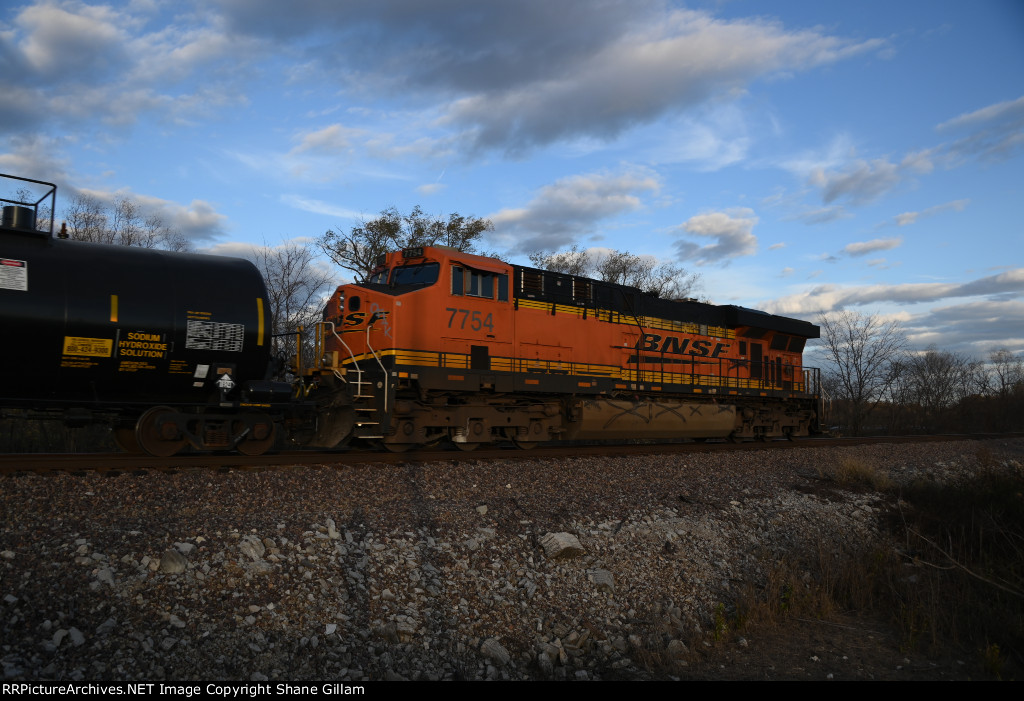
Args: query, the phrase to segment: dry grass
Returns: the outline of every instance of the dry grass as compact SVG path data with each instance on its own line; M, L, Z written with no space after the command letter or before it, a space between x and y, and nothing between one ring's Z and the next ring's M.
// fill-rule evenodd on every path
M966 661L977 676L994 679L1020 679L1024 672L1024 476L1013 464L1006 468L985 451L979 454L977 476L963 485L924 483L898 489L883 470L858 459L846 459L830 471L830 479L847 488L870 489L890 494L894 504L888 524L891 546L844 553L821 547L817 552L797 554L775 563L757 587L748 586L734 602L715 611L713 640L722 639L725 631L751 630L780 632L791 618L827 620L843 612L889 620L899 632L902 650Z
M874 465L862 459L846 457L842 459L832 471L831 477L839 485L848 488L870 489L874 491L885 492L893 489L894 483L887 473Z

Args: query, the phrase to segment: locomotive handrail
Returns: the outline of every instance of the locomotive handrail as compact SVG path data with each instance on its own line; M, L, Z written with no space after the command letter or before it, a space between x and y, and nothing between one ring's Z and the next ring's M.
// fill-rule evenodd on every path
M344 341L337 333L334 322L325 321L318 324L317 353L317 357L322 357L323 352L322 329L329 326L330 333L333 335L349 354L356 371L357 377L357 384L361 378L361 370L353 352ZM345 384L350 384L346 377L337 371L336 367L331 366L332 373Z
M662 383L701 385L705 386L741 389L755 389L771 391L788 391L815 395L820 392L820 369L808 368L798 364L746 360L721 357L712 359L702 356L681 356L673 364L681 366L678 372L667 370L664 361L656 368L649 368L653 363L639 361L633 380L642 382L659 378ZM742 377L741 369L749 371L755 368L761 369L759 377ZM660 354L663 361L666 355L664 351Z
M384 385L383 387L384 401L384 412L387 413L388 409L388 374L377 351L372 346L370 340L370 332L373 327L372 320L366 330L366 344L367 348L371 353L377 362L382 372Z

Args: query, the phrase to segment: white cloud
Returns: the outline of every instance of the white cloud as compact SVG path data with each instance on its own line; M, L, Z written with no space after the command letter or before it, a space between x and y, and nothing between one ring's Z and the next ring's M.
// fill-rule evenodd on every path
M425 96L449 104L440 124L462 133L464 147L521 153L535 146L582 138L609 139L628 129L701 105L711 96L729 100L757 79L807 70L885 47L883 39L849 40L818 29L794 29L760 18L719 19L704 11L675 8L659 0L608 1L596 6L588 0L490 0L485 3L424 3L419 0L348 0L344 12L321 0L298 0L284 4L271 0L220 0L219 7L233 35L256 37L283 47L297 45L295 37L312 36L303 67L318 66L322 75L345 88L367 93L396 95L412 103ZM719 130L710 130L692 156L724 162L742 156L741 141L721 142Z
M103 127L132 125L143 112L171 122L187 123L210 110L240 104L245 98L236 86L249 77L247 63L262 56L260 41L241 35L228 35L219 29L217 16L208 13L182 14L156 31L145 31L159 8L150 3L131 3L118 7L80 2L38 2L16 12L10 31L0 32L0 88L5 96L0 109L0 132L28 128L43 129L52 124L103 132Z
M281 201L290 206L303 211L335 217L350 219L362 219L364 215L361 212L323 201L294 194L286 194L281 197Z
M1024 116L1024 96L1014 100L1006 101L987 106L977 110L959 116L937 125L936 129L940 131L966 127L973 128L991 123L1005 120L1016 121Z
M1024 351L1024 301L993 299L939 307L906 323L909 341L919 349L932 345L946 349L960 349L983 356L995 348L1007 348L1013 352Z
M969 199L960 199L931 207L919 212L905 212L897 215L892 219L896 225L901 227L915 223L921 219L930 217L946 211L963 211L969 203Z
M428 184L421 185L416 188L416 192L426 196L430 196L443 191L447 186L441 183L430 183Z
M887 303L913 304L965 297L1006 295L1017 296L1024 294L1024 267L964 283L909 283L890 285L847 286L833 285L819 285L802 292L777 299L764 302L761 307L773 313L804 315L843 309L847 307Z
M862 256L882 250L889 250L897 247L902 244L902 239L896 238L888 239L876 239L865 242L857 242L849 244L842 249L842 252L850 256Z
M853 216L842 205L835 205L831 206L802 211L796 214L783 218L787 221L792 220L798 220L808 225L823 224L837 220L849 218Z
M937 130L942 133L964 131L968 133L955 141L908 153L897 163L886 157L872 159L854 158L852 146L844 158L841 147L848 144L848 137L842 137L834 141L827 156L803 155L782 163L783 167L806 176L808 183L821 191L822 200L827 204L843 200L853 205L867 205L888 194L913 177L932 173L936 167L953 168L973 157L985 161L1004 160L1024 147L1024 96L1015 100L995 104L960 116L938 125ZM925 214L931 215L947 209L962 209L967 200L958 200L921 213L909 212L896 216L895 223L900 226L912 223Z
M820 168L812 172L809 179L810 183L822 190L822 199L827 204L844 199L858 205L869 203L892 189L901 181L900 168L886 159L879 158L870 162L859 159L846 166L841 170L828 172Z
M649 171L637 169L623 174L594 173L567 177L542 188L525 207L504 209L488 216L495 227L492 238L496 244L517 253L525 253L541 250L556 250L572 244L583 236L592 235L598 222L642 207L641 194L658 191L660 184L658 177Z
M558 67L534 81L508 88L477 92L454 101L447 119L468 129L475 146L502 148L514 152L580 134L609 138L638 123L648 122L664 114L700 104L713 95L727 94L758 78L783 70L803 70L881 46L876 40L857 43L830 37L813 30L789 31L777 24L752 19L725 21L699 11L675 10L651 23L624 34L571 63Z
M754 254L757 249L757 240L752 231L758 220L751 209L739 208L734 210L704 213L690 218L679 227L681 233L685 231L687 235L713 238L716 242L702 246L689 240L678 240L675 245L679 253L679 258L684 261L693 261L700 265L716 262L726 262L733 258Z
M81 5L73 12L52 3L27 6L17 15L15 22L25 34L20 46L29 67L43 76L55 76L108 74L125 61L123 50L127 37L118 25L122 18L109 7Z
M367 135L363 130L348 128L340 124L333 124L319 130L302 134L297 137L298 143L290 153L294 155L310 152L316 155L328 155L345 153L351 150L353 138L361 137Z

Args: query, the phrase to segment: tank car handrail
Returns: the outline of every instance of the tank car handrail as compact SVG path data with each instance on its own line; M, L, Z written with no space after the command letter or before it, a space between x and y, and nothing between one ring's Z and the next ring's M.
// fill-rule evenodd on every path
M0 201L9 203L18 206L31 205L33 212L33 227L38 223L39 207L46 199L50 199L49 208L50 218L49 235L53 237L55 217L55 209L57 185L50 182L38 180L17 176L10 174L0 173L0 178L13 180L46 186L49 188L39 199L34 202L30 201L21 201L0 197Z

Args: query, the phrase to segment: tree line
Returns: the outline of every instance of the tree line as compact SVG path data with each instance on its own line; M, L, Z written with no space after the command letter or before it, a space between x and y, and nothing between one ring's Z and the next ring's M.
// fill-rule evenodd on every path
M868 434L999 432L1024 430L1024 358L1004 348L991 350L984 359L932 346L921 352L910 351L905 331L899 321L887 320L877 314L861 314L847 310L822 315L819 319L822 334L819 346L822 352L822 384L828 409L827 421L836 432L854 435Z

